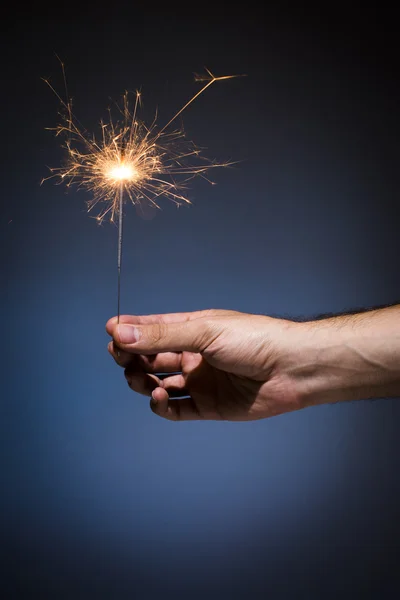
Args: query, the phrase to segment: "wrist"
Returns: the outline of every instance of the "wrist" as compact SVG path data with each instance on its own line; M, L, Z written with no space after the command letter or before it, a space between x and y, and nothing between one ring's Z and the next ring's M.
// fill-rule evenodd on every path
M286 372L294 383L301 404L305 406L349 400L396 396L400 395L400 306L391 308L303 323L292 323L292 332L297 339L291 342L292 351L286 365Z

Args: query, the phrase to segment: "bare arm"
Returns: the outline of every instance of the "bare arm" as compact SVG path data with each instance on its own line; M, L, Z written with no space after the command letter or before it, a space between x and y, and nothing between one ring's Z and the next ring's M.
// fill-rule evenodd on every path
M288 361L287 368L293 378L306 405L357 399L400 396L400 305L351 315L347 315L299 324L299 344Z

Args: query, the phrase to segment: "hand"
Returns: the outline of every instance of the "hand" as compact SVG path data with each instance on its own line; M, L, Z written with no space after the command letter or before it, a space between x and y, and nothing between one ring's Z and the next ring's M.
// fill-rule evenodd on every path
M171 420L206 419L223 419L236 421L259 419L317 404L364 398L398 397L400 393L400 305L386 308L302 323L231 311L213 310L189 313L143 316L122 316L118 326L116 318L109 320L106 327L113 340L109 345L109 350L119 364L125 368L125 375L131 388L136 392L152 397L151 408L156 414Z
M264 418L300 408L304 405L292 379L288 375L285 364L293 346L296 342L294 336L300 324L268 317L223 310L209 310L200 312L145 316L121 316L119 326L115 317L105 327L114 340L109 345L109 350L118 364L125 368L125 376L132 390L151 397L151 408L156 414L171 420L218 419L241 421ZM169 374L164 379L159 374Z

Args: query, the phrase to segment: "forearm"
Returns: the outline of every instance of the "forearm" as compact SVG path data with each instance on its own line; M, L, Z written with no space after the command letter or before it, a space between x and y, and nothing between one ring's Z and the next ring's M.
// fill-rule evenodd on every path
M308 405L367 398L393 397L400 396L400 305L387 308L304 323L296 324L297 330L303 341L296 356L293 355L288 365L288 372L295 381L304 405Z

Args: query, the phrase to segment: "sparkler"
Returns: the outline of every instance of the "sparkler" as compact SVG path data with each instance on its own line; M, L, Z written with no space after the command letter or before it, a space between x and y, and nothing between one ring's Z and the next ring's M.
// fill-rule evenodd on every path
M141 103L141 92L136 92L133 110L131 110L127 91L123 96L122 106L118 106L119 120L113 120L110 109L107 122L100 121L101 135L97 137L87 132L72 112L72 103L68 96L64 65L60 60L65 84L66 101L62 98L48 80L44 80L60 101L62 108L60 113L61 123L53 129L57 136L64 136L63 146L66 151L66 161L62 166L50 169L51 175L41 181L56 178L58 183L66 183L67 187L75 185L91 192L91 199L87 201L89 212L98 206L99 212L96 218L100 224L107 215L114 223L118 214L118 254L117 258L118 280L118 323L120 316L121 278L123 236L123 217L124 197L134 204L147 203L159 209L157 199L163 196L179 205L191 202L185 193L188 181L197 176L201 176L211 183L207 173L213 168L228 166L233 163L218 163L203 157L193 142L186 140L183 128L170 129L179 116L207 89L216 82L239 77L234 75L216 77L207 68L204 76L195 75L195 81L203 83L201 88L161 129L157 126L157 114L149 127L137 117Z

